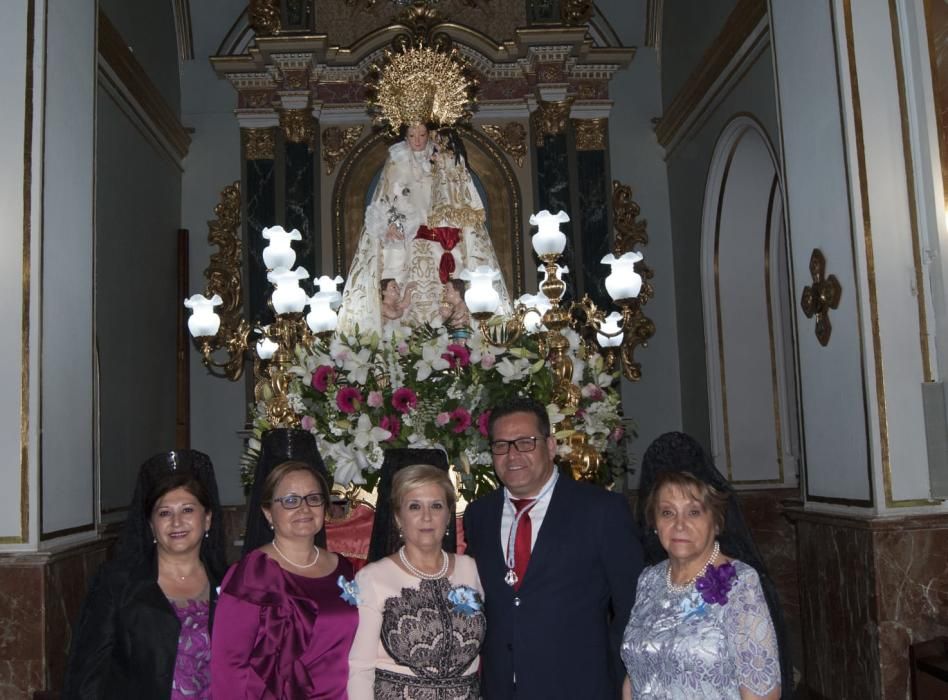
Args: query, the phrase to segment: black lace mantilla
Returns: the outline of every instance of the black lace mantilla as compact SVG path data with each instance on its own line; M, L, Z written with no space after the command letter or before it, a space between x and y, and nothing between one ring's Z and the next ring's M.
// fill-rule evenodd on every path
M454 611L448 596L452 586L446 578L434 580L422 580L418 589L405 587L399 596L390 598L386 601L383 613L381 640L386 651L397 664L408 667L414 675L404 674L376 669L375 700L393 700L409 697L415 700L475 700L480 697L477 674L463 675L477 656L484 639L486 624L480 597L481 609L473 614Z

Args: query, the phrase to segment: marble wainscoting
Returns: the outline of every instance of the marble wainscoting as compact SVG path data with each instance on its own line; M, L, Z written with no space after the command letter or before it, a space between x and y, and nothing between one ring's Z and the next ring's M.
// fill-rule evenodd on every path
M77 621L88 581L106 557L115 538L108 538L51 552L0 555L0 698L30 698L37 690L61 690L72 627Z
M806 684L812 698L906 700L910 697L909 645L948 634L948 515L863 519L795 510L789 513L797 529L802 627L806 642Z

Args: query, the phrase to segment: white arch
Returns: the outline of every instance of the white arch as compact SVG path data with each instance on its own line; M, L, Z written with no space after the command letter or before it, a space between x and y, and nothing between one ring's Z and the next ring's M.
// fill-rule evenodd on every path
M775 153L757 120L741 114L729 122L720 134L712 157L706 185L702 223L701 250L702 301L704 316L712 451L720 468L738 485L791 485L797 482L798 429L790 296L789 292L782 188Z

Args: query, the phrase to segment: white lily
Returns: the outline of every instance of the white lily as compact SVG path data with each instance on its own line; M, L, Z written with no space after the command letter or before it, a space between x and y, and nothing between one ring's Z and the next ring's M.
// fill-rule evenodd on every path
M553 426L557 425L564 420L565 416L558 405L551 403L546 406L547 413L551 424Z
M334 480L337 484L344 485L365 483L355 452L342 443L319 440L319 449L326 457L328 462L335 465L333 473Z
M353 444L358 448L364 450L374 443L376 444L391 437L391 432L382 428L373 425L370 418L367 414L361 414L353 431Z
M422 359L415 363L418 381L423 381L429 377L434 371L443 371L449 368L451 364L441 356L446 350L446 343L444 348L440 347L440 344L436 345L428 344L423 347L422 352Z
M343 360L342 367L347 374L350 382L357 385L365 385L367 381L369 371L372 365L369 361L373 352L368 348L362 348L358 353L354 354L351 353Z
M493 367L502 377L504 383L520 379L525 376L530 366L529 361L522 359L518 359L512 362L508 357L504 357Z

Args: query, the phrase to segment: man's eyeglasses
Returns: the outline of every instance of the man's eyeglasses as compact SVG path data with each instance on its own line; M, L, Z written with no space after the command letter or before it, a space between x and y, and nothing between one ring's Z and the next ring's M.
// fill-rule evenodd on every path
M291 510L299 508L304 500L308 506L314 508L323 506L327 503L324 494L314 492L303 496L292 494L283 497L273 498L271 502L279 502L285 510Z
M523 437L512 440L495 440L490 445L492 454L497 455L502 455L507 454L510 450L511 446L514 446L518 452L531 452L535 450L539 438L535 437Z

